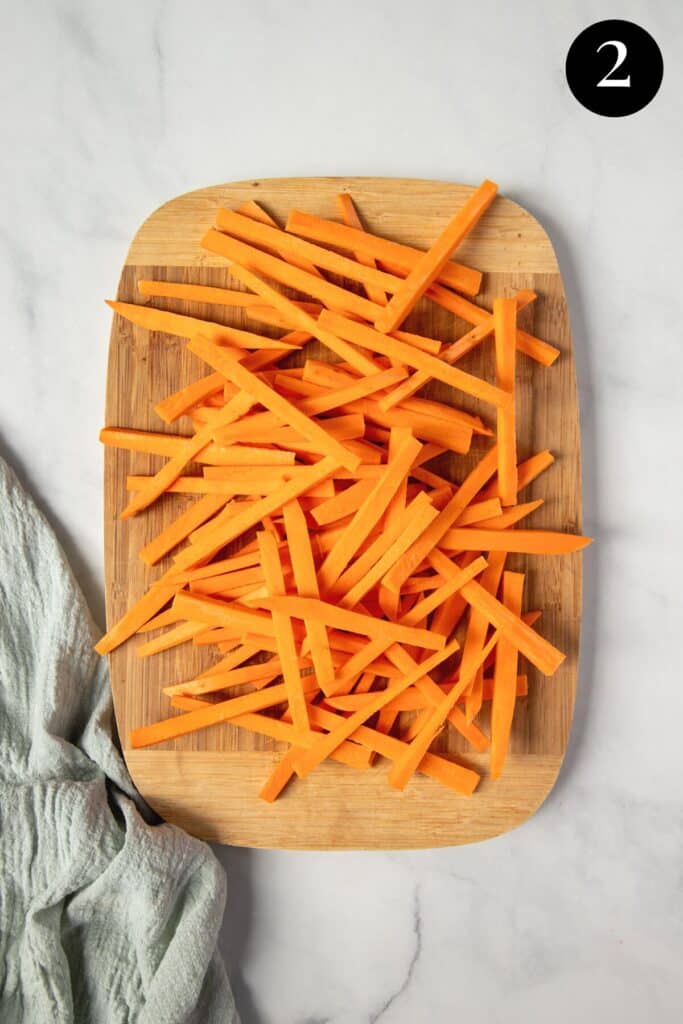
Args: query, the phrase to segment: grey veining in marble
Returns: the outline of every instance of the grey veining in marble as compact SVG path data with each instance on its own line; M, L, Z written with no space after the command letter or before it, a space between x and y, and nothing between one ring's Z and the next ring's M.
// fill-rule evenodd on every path
M580 385L587 531L599 540L586 557L585 622L579 695L570 750L558 786L537 816L514 834L471 848L400 854L311 854L220 850L230 881L223 945L245 1024L417 1024L465 1019L471 1024L587 1021L674 1024L683 1006L683 835L680 654L683 564L681 456L683 356L680 272L682 215L681 156L683 10L674 2L564 0L550 5L443 0L318 3L60 0L3 5L0 72L3 136L0 259L4 319L0 381L0 445L53 521L98 617L102 619L101 454L96 438L102 420L109 316L102 300L113 293L128 240L146 214L174 194L220 181L292 174L395 174L475 182L488 175L542 220L556 245L571 307ZM634 19L655 34L665 56L664 86L651 106L627 119L600 119L577 105L564 83L564 56L573 37L592 21L615 16Z

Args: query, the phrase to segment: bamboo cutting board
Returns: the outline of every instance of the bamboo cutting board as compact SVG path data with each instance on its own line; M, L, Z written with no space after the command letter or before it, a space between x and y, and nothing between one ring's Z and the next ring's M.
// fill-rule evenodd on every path
M466 799L417 774L403 794L388 786L384 760L365 773L327 762L302 782L293 782L273 806L257 799L258 789L281 756L281 745L226 724L151 749L131 750L128 745L129 729L172 714L161 687L203 670L213 656L188 644L148 659L136 657L137 637L109 655L115 710L128 767L143 796L164 818L207 840L248 846L310 849L409 848L452 845L485 839L508 831L530 817L552 789L566 749L574 705L581 605L580 555L527 559L513 555L508 566L529 570L525 608L543 608L539 630L568 655L566 661L550 680L529 667L529 696L518 701L511 741L511 752L503 778L493 785L486 777L487 757L470 753L452 729L438 739L442 750L485 773L475 796ZM561 358L547 371L522 355L518 361L520 458L547 446L556 454L556 463L524 492L524 500L546 499L530 521L534 527L578 531L581 526L580 456L577 403L569 322L561 277L552 245L540 224L516 203L498 197L456 257L484 272L484 288L477 301L491 309L493 297L527 287L536 290L539 299L520 315L520 325L562 349ZM282 223L291 207L336 219L336 193L350 190L370 231L426 249L472 190L469 186L405 179L357 178L296 178L251 181L215 186L178 197L151 214L134 237L119 281L118 299L142 302L135 283L143 277L235 287L221 259L200 249L198 240L212 223L216 208L255 199ZM106 425L166 430L152 411L153 403L207 371L178 338L144 331L115 316L111 331L106 410ZM182 495L166 495L144 514L122 523L117 517L126 501L125 475L157 471L162 462L157 457L109 449L105 453L105 544L108 623L112 624L165 568L148 569L137 557L138 550L184 507ZM406 323L407 328L449 341L465 332L467 326L425 301ZM240 326L244 323L244 312L154 299L159 306ZM491 379L492 353L489 341L458 365ZM436 470L460 480L479 453L467 457L441 456ZM450 392L436 384L431 393L444 400ZM469 408L466 396L456 395L459 406ZM187 433L187 421L181 420L175 431Z

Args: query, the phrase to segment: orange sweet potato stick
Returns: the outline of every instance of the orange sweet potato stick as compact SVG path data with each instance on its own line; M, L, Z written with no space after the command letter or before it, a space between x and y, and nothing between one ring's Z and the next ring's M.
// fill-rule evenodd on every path
M324 594L338 578L385 512L391 500L408 474L411 466L418 454L421 446L417 440L408 435L396 455L375 483L372 489L357 511L320 567L318 573L320 588Z
M321 242L374 258L399 276L406 276L424 255L422 251L372 234L357 228L343 225L298 211L291 211L286 226L287 231ZM453 262L447 262L441 271L439 279L445 285L474 297L480 290L482 276L480 272Z
M349 469L355 469L360 463L360 459L324 430L320 423L302 413L284 397L271 389L253 373L242 366L233 353L216 345L210 339L198 334L188 345L189 350L206 361L245 392L251 396L252 400L263 405L312 442L320 445L325 452L338 460L340 464Z
M205 708L163 720L150 725L131 730L130 737L131 746L136 749L168 741L198 730L227 721L241 714L258 711L281 704L287 700L287 691L284 683L266 687L263 689L216 703L207 704ZM303 677L301 683L305 693L315 691L317 686L313 677Z
M387 705L387 709L395 712L418 711L430 706L431 702L429 698L416 687L412 687ZM372 694L362 690L357 687L354 692L346 695L326 697L325 704L337 710L348 711L354 711L363 706L372 698ZM528 695L528 677L524 675L518 675L516 681L516 688L515 693L517 697ZM486 703L492 700L494 691L494 680L490 677L484 676L483 698ZM447 695L456 683L452 681L437 684L442 696ZM464 703L465 695L461 694L459 703Z
M318 246L297 236L266 225L251 222L233 211L219 208L216 215L217 227L232 237L241 239L256 246L266 247L271 250L279 249L282 257L289 262L304 259L337 275L381 290L396 291L403 280L369 265L341 255L337 252ZM242 258L239 262L247 262Z
M494 331L493 317L491 316L475 327L460 339L440 352L440 358L452 365ZM402 403L431 381L431 377L422 371L416 371L404 382L395 388L386 396L380 400L381 407L386 410ZM536 299L536 293L525 289L517 293L515 297L516 307L518 311L524 308Z
M383 621L373 616L341 608L327 602L293 596L257 599L259 607L271 611L278 611L303 620L315 618L333 628L375 638L381 637L387 640L387 647L392 643L404 643L431 650L439 651L444 645L444 638L433 634L426 630Z
M448 224L430 249L422 255L388 303L375 317L375 327L383 333L395 330L405 318L432 283L439 278L452 253L478 222L491 204L497 193L497 185L486 179L474 192Z
M262 274L284 286L297 290L318 300L327 306L368 319L373 319L378 307L367 299L319 277L305 272L278 258L239 240L214 229L210 229L201 241L202 247L221 256L241 266Z
M543 504L543 498L537 500L512 506L503 512L501 506L501 513L491 518L481 519L475 522L472 518L467 516L469 509L462 515L455 528L470 525L489 530L506 530L529 515ZM498 499L489 499L485 501L473 504L470 509L474 510L488 506L490 501L498 501ZM442 541L442 547L448 547L446 542L449 535L447 532ZM467 522L468 517L471 521Z
M399 534L390 544L386 545L386 535L373 543L339 580L332 594L341 593L340 604L346 608L354 608L384 576L388 569L400 559L413 542L427 530L438 514L425 495L421 492L406 510L406 515L396 522L402 524ZM382 555L369 567L365 569L366 563L374 559L376 552L382 550ZM351 580L357 580L350 586Z
M305 516L299 503L295 500L286 504L283 509L284 521L288 548L294 573L294 578L298 595L303 597L316 598L320 596L313 554ZM312 660L319 687L326 694L332 691L334 683L334 669L325 625L315 620L304 620L306 631L310 644Z
M154 410L164 422L171 423L208 398L223 390L226 382L221 374L211 374L176 391L155 405ZM278 361L286 355L288 350L269 351L265 350L247 354L243 361L247 368L256 372ZM300 348L313 336L303 331L293 331L283 336L282 341Z
M179 589L179 584L167 584L157 581L149 589L95 645L95 650L100 654L108 654L131 636L146 622L163 608Z
M591 543L593 539L584 536L543 530L483 529L466 527L461 529L452 529L445 534L440 543L443 547L451 550L472 551L500 551L531 554L559 554L575 552L584 548Z
M487 618L494 628L505 633L509 640L517 646L518 650L542 672L546 675L552 675L565 659L565 655L537 633L518 616L513 613L480 585L475 579L467 583L461 588L461 592L469 604ZM436 568L445 575L455 572L450 560L435 550L432 556Z
M499 388L473 375L451 366L440 359L409 344L331 310L323 310L318 320L319 324L344 340L388 356L416 369L425 370L435 379L447 384L458 390L496 406L504 405L507 401L507 395Z
M332 475L338 467L338 463L329 456L307 469L305 478L299 477L295 480L286 482L281 488L237 512L227 521L218 523L204 534L201 539L180 553L175 562L174 572L195 568L200 564L211 559L217 552L260 522L264 516L279 510L287 502L299 497Z
M209 321L161 310L154 307L107 300L107 304L114 312L133 323L150 331L156 331L175 335L186 338L190 338L200 331L217 341L228 342L233 346L240 349L265 349L292 351L297 347L286 342Z
M494 780L501 775L508 748L517 691L517 677L518 649L502 634L496 649L491 726L491 776ZM502 602L508 610L517 616L521 615L524 574L505 572L503 579Z
M182 513L172 521L151 540L140 549L139 556L146 565L153 566L188 537L190 533L211 518L226 504L227 495L206 494L193 503Z
M360 373L365 375L377 372L375 363L364 354L323 327L313 317L271 286L248 267L233 262L229 265L231 274L267 301L267 303L280 312L292 327L311 334L340 358L346 360Z
M279 231L279 227L276 221L256 202L252 200L244 203L239 207L237 212L241 217L250 219L255 222L268 226ZM285 252L280 247L274 246L273 251L288 262L302 270L315 276L323 277L315 265L305 258L292 253ZM228 211L219 210L217 216L217 223L221 214Z
M551 452L544 450L517 465L517 482L518 492L535 479L554 462L554 457ZM486 500L490 498L500 497L498 479L491 482L487 487L483 488L477 496L478 500Z
M477 685L477 681L483 678L482 666L479 662L479 658L486 641L489 623L487 618L474 608L470 608L469 619L463 647L460 676L467 675L471 680L466 695L466 715L468 722L472 722L480 710L483 693L483 686ZM479 582L482 588L495 596L498 591L503 572L506 557L505 553L488 552L488 565ZM476 664L478 668L473 671L472 666Z
M141 658L150 656L192 640L194 636L201 632L206 626L202 623L190 621L183 622L159 636L140 644L136 649L136 655Z
M505 506L516 505L517 499L516 402L515 398L516 304L514 299L496 298L494 302L494 310L493 314L495 333L496 373L497 384L510 395L510 400L505 406L497 409L498 486L501 503Z
M441 701L436 707L427 714L425 722L420 731L408 745L401 757L395 761L388 775L388 781L395 788L403 790L416 770L436 735L456 705L460 696L471 682L485 659L498 641L499 635L497 630L482 650L466 675L461 674L460 680Z
M487 570L487 562L485 558L479 557L472 562L466 567L461 569L459 574L454 574L441 585L432 591L430 595L417 602L410 611L398 620L401 624L413 625L430 614L443 603L446 599L459 590L465 583Z
M384 580L385 585L391 589L399 592L402 585L432 549L438 545L443 537L495 471L497 464L497 453L494 447L482 457L475 468L469 473L452 498L425 532L387 574ZM479 551L486 550L482 546Z
M337 203L343 221L347 225L363 232L363 226L350 193L341 193L337 195ZM366 283L364 287L369 300L381 306L386 305L387 299L384 290L378 286ZM354 251L354 257L357 262L371 268L377 269L376 259L362 252Z
M136 514L150 505L180 476L184 467L212 440L215 430L241 417L252 404L252 398L239 393L223 409L215 411L210 423L201 429L189 440L184 444L182 450L175 456L167 461L163 468L149 480L147 484L135 494L121 514L121 518L124 519Z
M453 640L441 650L429 657L401 679L389 685L385 690L381 691L364 707L343 720L324 737L315 740L309 749L303 752L297 762L298 774L303 778L345 740L351 738L359 727L365 724L368 718L380 710L394 698L429 673L458 649L457 640Z

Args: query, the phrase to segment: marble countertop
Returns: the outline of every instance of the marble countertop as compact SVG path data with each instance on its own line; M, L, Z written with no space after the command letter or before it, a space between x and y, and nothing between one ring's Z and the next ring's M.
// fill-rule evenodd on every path
M682 768L683 688L678 677L683 561L680 382L683 378L681 283L681 6L625 0L617 13L650 29L664 51L665 75L661 93L647 109L627 119L600 119L577 105L564 83L564 55L576 33L605 14L602 4L573 1L557 5L444 2L308 3L105 3L95 0L48 4L27 0L4 21L0 73L3 116L1 275L5 293L0 392L0 450L30 487L54 524L98 619L102 621L102 454L95 440L103 412L109 314L101 300L113 293L128 241L142 219L167 197L214 182L293 174L389 174L476 182L487 175L541 219L556 246L569 298L578 364L582 423L586 530L598 540L585 559L585 618L578 699L570 748L558 785L537 815L516 832L478 846L415 853L294 853L217 849L230 883L222 943L244 1024L418 1024L464 1018L471 1024L523 1021L678 1022L683 1001Z

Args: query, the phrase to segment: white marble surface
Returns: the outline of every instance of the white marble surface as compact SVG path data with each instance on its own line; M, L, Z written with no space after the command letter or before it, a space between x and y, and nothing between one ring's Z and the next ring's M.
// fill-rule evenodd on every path
M681 411L681 124L683 9L674 2L556 3L437 2L328 3L130 2L3 3L0 73L3 134L0 276L5 294L0 391L0 448L48 510L100 621L102 617L101 454L95 437L102 418L109 316L101 300L113 292L128 240L145 214L176 193L223 180L284 174L398 174L476 182L487 174L542 219L556 244L571 304L581 395L587 529L599 540L586 559L586 612L580 688L571 746L559 784L539 815L515 833L480 846L423 853L326 855L219 850L231 887L222 941L245 1024L418 1024L463 1018L472 1023L596 1020L629 1024L678 1022L683 1004L682 778L680 657L682 556ZM578 106L566 89L562 67L567 47L581 27L616 13L650 28L664 51L665 81L652 106L626 120L599 119Z

